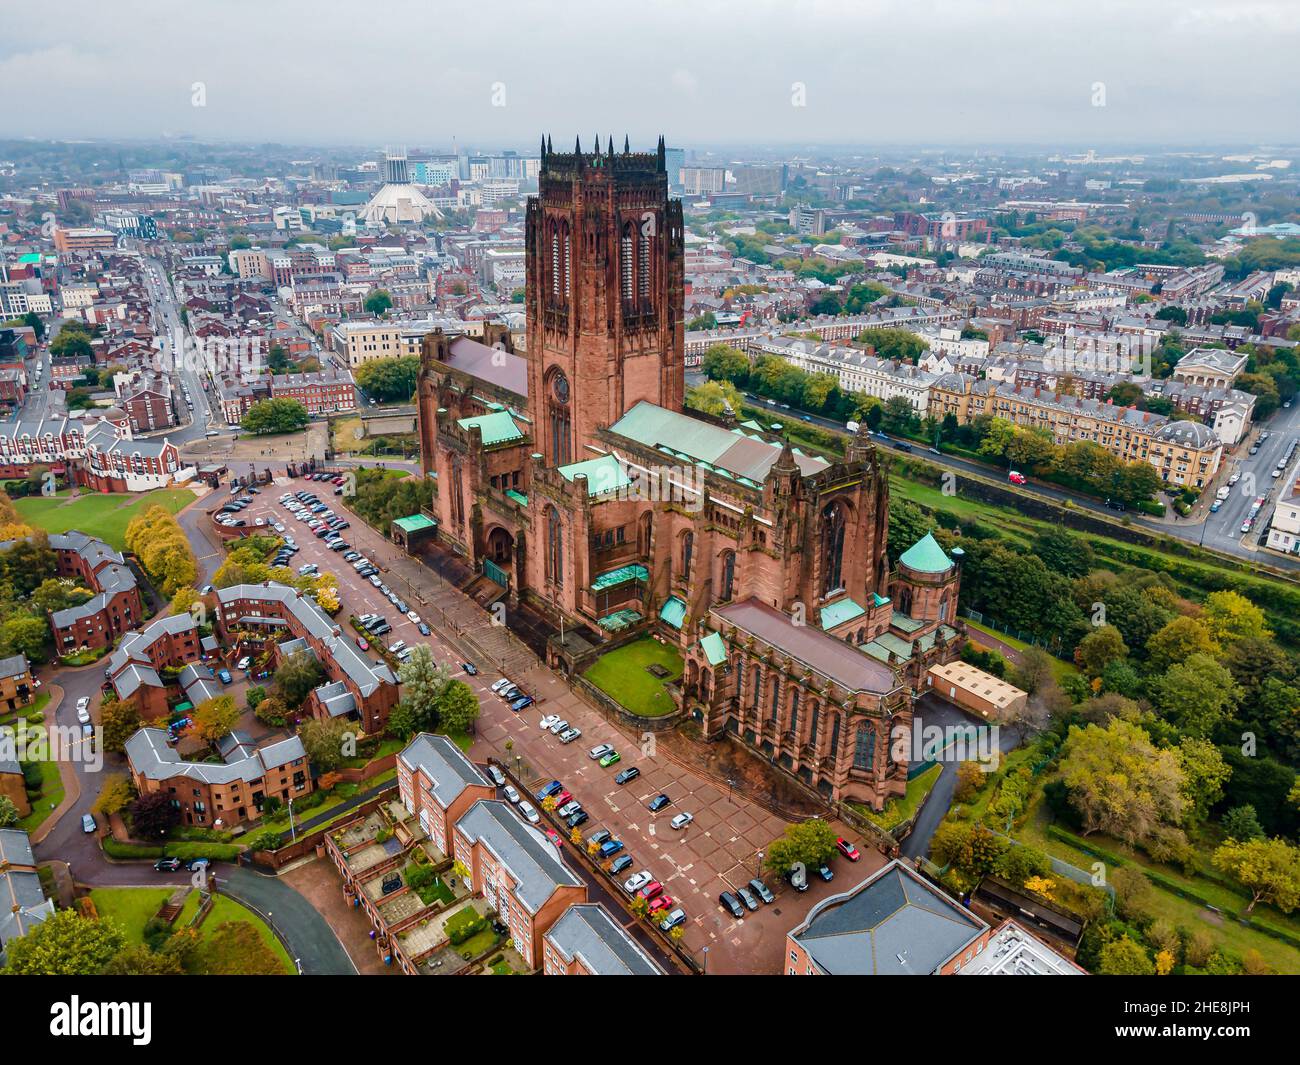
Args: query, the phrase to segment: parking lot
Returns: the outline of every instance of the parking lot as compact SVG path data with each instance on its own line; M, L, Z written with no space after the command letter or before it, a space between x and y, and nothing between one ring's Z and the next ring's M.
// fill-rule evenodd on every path
M482 709L472 754L482 760L490 755L529 774L530 801L540 809L535 792L552 779L560 779L591 817L580 829L585 838L603 827L623 842L634 862L617 877L616 895L629 875L647 869L687 915L684 945L699 959L713 972L772 973L781 971L785 935L819 899L858 883L885 862L876 851L861 846L862 860L852 865L839 857L831 863L837 878L829 883L813 878L807 892L797 893L782 880L763 871L760 876L776 898L738 921L719 904L718 893L744 885L761 870L760 852L784 831L786 822L723 786L655 752L652 733L633 740L605 718L541 665L509 678L538 700L535 705L515 714L489 688L502 674L484 664L478 677L452 670L478 693ZM341 514L328 487L300 480L265 487L242 516L249 520L248 532L261 532L254 519L278 521L302 549L293 558L293 569L310 562L338 576L343 628L349 614L378 613L394 627L383 640L430 644L437 661L455 666L465 657L440 633L438 622L459 592L430 583L425 587L411 587L388 571L398 550L357 518L341 535L382 569L381 575L434 629L427 638L376 589L278 504L281 493L309 488ZM582 736L567 745L539 726L540 719L555 713L580 729ZM616 748L622 760L605 769L587 756L590 749L604 742ZM640 777L620 787L614 776L632 765L640 769ZM662 792L672 800L663 810L652 814L645 804ZM694 821L679 831L670 827L671 818L683 812L693 813Z

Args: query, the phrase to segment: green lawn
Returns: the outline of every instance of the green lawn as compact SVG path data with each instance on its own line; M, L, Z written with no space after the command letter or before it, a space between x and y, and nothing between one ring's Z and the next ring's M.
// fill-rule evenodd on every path
M674 647L660 643L647 636L600 656L584 674L586 679L633 713L646 717L657 717L672 712L676 707L664 684L682 677L683 662L680 652ZM651 664L658 664L670 672L662 681L646 670Z
M63 800L65 791L57 762L51 758L37 763L41 773L41 792L39 797L32 802L32 811L17 823L17 827L22 830L31 833L45 821ZM42 726L32 726L37 729Z
M124 927L129 943L143 943L144 927L176 888L185 882L178 878L163 888L96 888L90 893L100 917L112 916ZM296 969L289 955L272 929L255 913L233 899L218 894L200 930L205 938L221 924L234 921L249 923L280 961L286 973L295 973ZM200 903L198 891L192 890L172 928L184 928L194 916Z
M50 533L60 533L75 529L103 540L118 550L123 550L125 530L130 521L152 506L159 504L174 514L196 498L189 489L160 489L142 494L106 494L84 493L74 501L65 490L54 497L36 496L20 498L14 501L15 508L24 520Z

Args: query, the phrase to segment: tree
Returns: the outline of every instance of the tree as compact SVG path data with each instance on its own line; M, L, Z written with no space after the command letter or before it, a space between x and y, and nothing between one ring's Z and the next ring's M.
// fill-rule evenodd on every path
M706 377L713 381L723 381L736 385L742 385L750 375L751 364L748 355L725 343L717 343L709 346L703 357L701 368Z
M332 771L341 765L345 757L344 750L350 738L355 740L355 735L348 724L340 719L331 719L327 721L320 721L313 719L302 726L299 734L309 758L321 773Z
M326 674L317 659L304 650L299 650L285 657L275 672L272 683L277 694L289 711L297 710L310 692L325 682Z
M6 796L0 796L0 828L8 828L17 824L20 818L18 809L12 800Z
M884 402L882 416L882 427L886 432L899 433L907 433L913 431L919 423L919 419L910 400L904 396L893 396Z
M366 298L363 305L367 313L377 317L383 317L393 305L391 294L385 289L374 289Z
M1187 805L1187 821L1192 824L1202 822L1208 817L1209 811L1223 796L1224 786L1231 776L1232 772L1217 747L1207 740L1184 736L1177 749L1185 780L1184 795Z
M417 644L409 658L399 667L398 676L403 689L403 703L409 708L411 731L433 731L439 724L438 703L451 682L449 672L434 661L431 649L425 644Z
M138 837L144 839L156 839L164 836L180 821L180 811L172 805L169 796L161 792L150 792L139 796L130 804L128 811L134 833Z
M719 381L707 381L690 389L686 398L687 407L718 417L729 411L734 414L740 411L743 398L734 386L728 383Z
M1075 649L1074 658L1077 665L1090 677L1098 677L1112 663L1122 660L1127 656L1128 649L1117 627L1106 624L1096 628L1081 640Z
M198 972L203 975L284 975L282 962L264 941L254 926L245 920L221 923L198 947L195 963Z
M1146 914L1148 904L1154 896L1154 888L1145 873L1137 865L1122 865L1110 872L1110 885L1114 889L1116 910L1122 916L1131 920L1140 919Z
M904 329L887 328L867 330L856 337L858 343L870 346L878 357L913 364L929 350L929 344L924 338L915 333Z
M1067 790L1069 802L1081 817L1085 836L1100 831L1132 844L1146 841L1162 827L1180 824L1185 813L1185 776L1177 752L1155 748L1146 732L1136 724L1116 718L1105 725L1071 726L1061 754L1061 779Z
M127 808L135 797L135 789L129 776L123 773L110 774L104 781L93 807L96 812L110 816Z
M198 734L209 743L215 743L230 734L238 724L241 713L232 695L223 694L207 699L196 707L192 716L194 726Z
M286 398L271 398L254 403L244 415L241 424L244 429L257 435L290 433L301 429L307 425L310 419L306 407L299 401Z
M1153 680L1150 686L1152 701L1163 716L1183 734L1203 738L1211 736L1219 725L1228 720L1236 706L1239 692L1228 669L1207 654L1193 654L1184 662L1170 667L1164 675Z
M1248 803L1229 809L1224 815L1220 823L1227 839L1241 841L1251 841L1263 839L1266 835L1260 824L1254 807Z
M106 976L174 976L185 975L179 958L172 953L156 952L143 943L126 947L113 957L103 971Z
M357 384L370 396L384 402L410 400L414 395L417 385L420 361L415 355L396 358L377 359L367 362L357 369L355 376Z
M3 971L10 975L44 975L87 976L100 974L111 960L125 946L126 936L117 921L111 918L91 919L70 909L57 911L23 935L6 943L7 963Z
M1146 949L1140 943L1125 935L1106 944L1101 948L1098 972L1103 975L1128 976L1148 976L1156 974L1156 967Z
M1194 654L1217 655L1219 648L1205 624L1193 617L1178 616L1169 622L1149 639L1146 646L1149 667L1156 672L1164 671L1174 665L1183 663Z
M796 864L801 864L807 869L814 869L831 859L836 852L837 833L829 824L817 818L810 818L802 822L787 826L784 835L770 844L765 859L766 866L775 873L783 875L790 871Z
M1031 645L1020 653L1021 662L1012 673L1012 682L1032 697L1054 680L1054 659L1048 652L1036 646Z
M1058 526L1053 526L1040 533L1034 540L1032 550L1049 568L1071 578L1083 577L1093 568L1095 557L1091 546L1083 539Z
M1230 590L1211 592L1206 598L1204 605L1203 619L1212 638L1219 643L1231 644L1244 639L1266 639L1272 636L1266 625L1264 612L1243 596Z
M1227 840L1213 853L1212 861L1215 867L1229 875L1253 895L1245 912L1250 913L1259 901L1267 902L1285 914L1300 906L1300 849L1280 837L1271 839Z
M465 734L471 729L480 712L480 705L477 697L472 688L464 681L453 680L446 685L436 701L435 706L439 727L448 733Z
M136 705L130 701L122 701L111 695L105 697L101 704L100 722L104 750L113 753L123 753L126 742L141 727L141 719Z

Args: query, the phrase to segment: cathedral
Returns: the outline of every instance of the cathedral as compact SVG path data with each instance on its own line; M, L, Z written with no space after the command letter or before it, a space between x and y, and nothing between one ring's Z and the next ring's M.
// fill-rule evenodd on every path
M684 410L684 231L680 201L670 200L663 138L654 152L617 151L613 143L559 153L543 140L538 194L528 202L526 230L526 336L519 352L506 329L489 325L480 339L433 332L424 341L418 395L424 475L437 477L438 539L467 557L487 598L520 601L603 642L648 632L677 644L685 660L679 704L711 740L730 736L825 798L878 808L906 788L912 704L929 666L955 658L962 639L956 615L960 568L929 535L891 561L889 552L887 468L865 432L852 440L841 463L794 448L778 425L711 417Z

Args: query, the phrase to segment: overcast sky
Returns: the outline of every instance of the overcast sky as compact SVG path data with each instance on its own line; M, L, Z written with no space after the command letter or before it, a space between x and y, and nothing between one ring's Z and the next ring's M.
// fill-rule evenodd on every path
M586 146L595 133L650 145L661 130L672 144L697 145L743 142L949 145L1279 143L1300 142L1300 0L598 0L447 2L443 0L4 0L0 13L0 136L145 138L182 134L204 139L418 146L531 146L543 130L567 148L579 131Z

